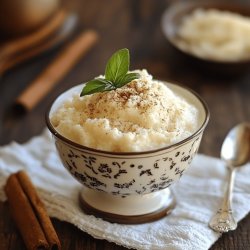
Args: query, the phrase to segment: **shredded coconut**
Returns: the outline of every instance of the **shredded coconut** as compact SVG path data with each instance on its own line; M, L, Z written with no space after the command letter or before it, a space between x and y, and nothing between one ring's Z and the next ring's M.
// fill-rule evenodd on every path
M61 134L75 142L92 148L117 152L132 152L149 150L158 148L175 143L191 135L197 128L197 120L198 112L196 108L185 100L174 93L163 83L159 81L153 80L146 70L137 71L140 75L140 79L134 80L121 88L108 92L98 93L82 97L78 95L73 96L71 100L67 100L58 110L52 114L51 121L56 130Z

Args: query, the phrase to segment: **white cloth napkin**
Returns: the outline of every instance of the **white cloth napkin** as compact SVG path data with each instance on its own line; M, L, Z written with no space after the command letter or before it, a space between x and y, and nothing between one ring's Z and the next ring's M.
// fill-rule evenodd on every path
M190 249L203 250L208 249L221 235L212 231L208 226L208 222L212 215L217 209L222 197L224 189L226 177L226 170L221 160L202 155L197 155L193 161L190 167L180 180L172 188L177 201L177 205L173 212L168 216L155 222L137 225L127 225L113 224L83 213L78 204L78 190L83 187L74 179L70 175L62 165L58 157L52 139L47 129L42 135L31 139L28 143L21 145L14 142L9 145L0 148L0 200L4 201L6 198L3 188L7 178L10 174L20 169L26 170L34 183L38 188L39 194L46 206L50 216L73 224L81 230L86 232L96 238L100 239L104 239L129 248L141 249L166 250L192 250ZM249 180L250 172L250 163L237 171L234 193L233 204L235 216L238 221L245 217L250 210L250 184Z

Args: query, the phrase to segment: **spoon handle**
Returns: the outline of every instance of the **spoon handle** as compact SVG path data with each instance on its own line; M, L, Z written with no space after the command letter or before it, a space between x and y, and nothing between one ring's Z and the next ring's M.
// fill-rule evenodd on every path
M237 223L234 218L231 206L232 200L232 193L234 184L235 174L235 168L231 167L229 167L228 185L226 190L225 195L220 208L219 208L217 212L211 219L209 223L209 225L214 231L223 233L232 230L236 229L237 225Z

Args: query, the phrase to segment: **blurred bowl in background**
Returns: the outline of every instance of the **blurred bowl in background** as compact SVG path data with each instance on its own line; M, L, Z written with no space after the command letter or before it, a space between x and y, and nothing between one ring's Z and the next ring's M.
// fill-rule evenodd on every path
M19 35L31 31L45 23L47 19L51 17L58 8L60 4L60 0L10 0L12 1L6 0L0 0L0 30L2 34L14 36L15 35Z
M170 45L187 59L198 67L203 69L210 73L218 73L224 75L238 75L247 72L250 66L250 54L241 59L231 60L214 58L201 56L191 50L188 50L187 47L181 46L180 41L179 31L181 26L188 16L190 17L194 11L199 9L206 10L214 9L220 12L229 11L229 13L236 13L242 16L250 17L250 6L237 3L215 2L210 2L198 1L196 2L178 2L171 5L164 13L162 19L162 29L165 36ZM232 30L227 30L228 33ZM249 24L250 26L250 19Z

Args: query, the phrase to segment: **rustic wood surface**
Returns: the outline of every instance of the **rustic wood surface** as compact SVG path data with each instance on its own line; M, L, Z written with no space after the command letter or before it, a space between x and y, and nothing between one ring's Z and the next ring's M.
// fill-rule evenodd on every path
M95 28L99 33L101 38L97 46L80 61L74 68L47 97L43 99L37 107L22 117L6 114L15 99L46 66L59 50L45 54L10 71L0 78L0 145L4 145L14 140L23 143L33 136L40 134L45 127L44 114L50 103L63 91L74 85L92 78L102 73L107 59L115 50L125 47L129 48L131 53L131 68L146 68L155 78L177 82L190 87L196 91L205 99L209 106L211 114L211 119L204 135L200 149L200 153L218 157L223 138L231 127L242 121L250 120L250 72L235 78L219 78L203 72L175 52L166 41L160 28L161 16L163 12L173 1L159 0L105 0L101 1L95 0L86 0L79 4L77 9L80 17L78 32L87 28ZM63 249L67 250L80 249L126 249L103 240L97 240L67 223L52 219L62 243ZM23 242L10 216L7 203L0 203L0 250L18 250L25 249ZM233 250L250 249L250 214L240 222L237 230L223 235L211 248L212 250L227 249Z

